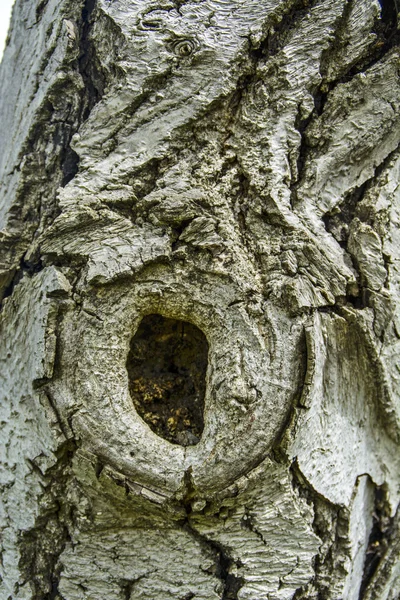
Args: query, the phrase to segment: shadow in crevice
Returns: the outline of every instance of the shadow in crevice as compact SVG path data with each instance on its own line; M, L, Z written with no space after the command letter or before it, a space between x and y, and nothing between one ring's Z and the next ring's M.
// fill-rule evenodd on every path
M194 325L184 321L166 318L158 314L152 314L144 317L131 341L127 362L127 368L129 379L129 391L135 407L141 417L157 435L173 443L188 446L198 444L204 425L203 413L208 359L208 345L205 335Z

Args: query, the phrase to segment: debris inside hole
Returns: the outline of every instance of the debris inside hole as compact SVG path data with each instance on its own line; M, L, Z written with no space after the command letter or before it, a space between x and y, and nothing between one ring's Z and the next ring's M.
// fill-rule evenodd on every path
M127 362L130 394L137 412L156 434L173 443L185 446L198 444L204 426L203 415L206 384L206 374L208 359L208 343L202 331L189 322L167 318L156 313L144 317L131 341Z

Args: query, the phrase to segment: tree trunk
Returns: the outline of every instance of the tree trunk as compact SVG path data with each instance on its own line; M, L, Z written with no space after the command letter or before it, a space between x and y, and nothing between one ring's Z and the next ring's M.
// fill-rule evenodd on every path
M2 311L0 316L1 460L1 599L8 600L219 600L395 600L400 594L400 458L398 448L400 436L400 193L400 59L395 5L366 0L17 0L0 76L1 102L0 186Z

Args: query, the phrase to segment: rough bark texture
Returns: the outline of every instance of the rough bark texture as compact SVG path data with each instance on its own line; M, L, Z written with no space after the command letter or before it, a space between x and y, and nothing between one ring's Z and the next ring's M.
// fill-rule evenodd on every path
M0 70L0 221L2 311L0 315L1 527L1 600L395 600L400 595L400 392L400 148L400 61L395 4L358 0L17 0L6 52Z

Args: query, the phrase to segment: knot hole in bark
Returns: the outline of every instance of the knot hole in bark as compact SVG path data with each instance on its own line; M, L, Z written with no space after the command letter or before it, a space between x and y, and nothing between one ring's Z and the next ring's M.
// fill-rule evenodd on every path
M164 317L158 314L152 314L144 317L131 341L127 362L127 368L129 379L129 389L136 411L156 434L173 443L185 446L198 444L204 426L204 401L206 386L206 375L208 359L208 343L202 331L191 323Z

